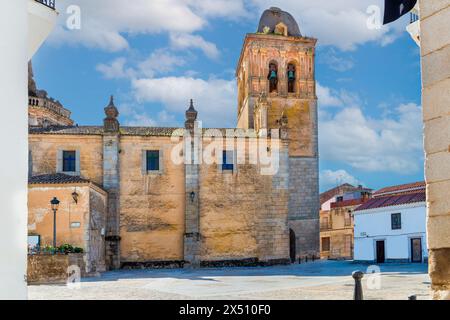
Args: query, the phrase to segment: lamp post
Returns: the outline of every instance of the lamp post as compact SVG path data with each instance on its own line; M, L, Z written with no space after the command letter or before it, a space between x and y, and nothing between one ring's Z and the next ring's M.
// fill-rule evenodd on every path
M55 197L49 202L51 203L51 207L53 211L54 216L53 231L53 248L55 251L56 245L56 213L58 209L60 201Z

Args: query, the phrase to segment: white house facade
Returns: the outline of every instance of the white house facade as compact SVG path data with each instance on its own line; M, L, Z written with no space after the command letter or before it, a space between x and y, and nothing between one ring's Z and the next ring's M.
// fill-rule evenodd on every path
M428 252L426 240L426 216L425 187L399 189L399 187L390 187L395 189L394 193L376 192L373 198L354 211L354 259L361 262L378 263L392 262L409 263L415 262L419 263L428 262Z

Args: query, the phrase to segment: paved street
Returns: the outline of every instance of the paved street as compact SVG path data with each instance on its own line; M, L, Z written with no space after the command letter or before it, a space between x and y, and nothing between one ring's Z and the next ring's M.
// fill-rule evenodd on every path
M168 270L124 270L104 273L101 277L84 279L78 288L71 288L64 285L51 285L29 286L29 299L35 299L180 299L213 299L217 300L238 299L294 299L309 300L318 299L323 300L340 299L347 300L352 299L354 283L350 273L355 270L367 271L367 266L355 264L351 262L319 261L312 263L287 266L248 268L205 269L193 270L180 269ZM376 279L365 276L363 283L365 299L393 299L406 300L410 294L416 294L419 300L430 299L429 293L430 285L426 265L422 264L407 265L395 264L381 265L380 289L371 289L367 287L376 287Z

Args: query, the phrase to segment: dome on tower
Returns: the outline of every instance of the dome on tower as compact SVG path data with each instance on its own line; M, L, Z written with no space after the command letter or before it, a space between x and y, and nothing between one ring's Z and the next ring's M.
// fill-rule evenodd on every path
M301 37L300 29L295 19L290 13L283 11L279 8L275 7L271 7L270 9L265 10L261 16L257 32L260 33L272 33L281 34L286 36L290 36Z

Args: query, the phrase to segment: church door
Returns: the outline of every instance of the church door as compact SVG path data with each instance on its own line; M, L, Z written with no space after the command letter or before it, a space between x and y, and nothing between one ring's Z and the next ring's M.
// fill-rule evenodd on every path
M291 228L290 230L290 255L291 263L295 263L296 259L296 237L295 233Z

